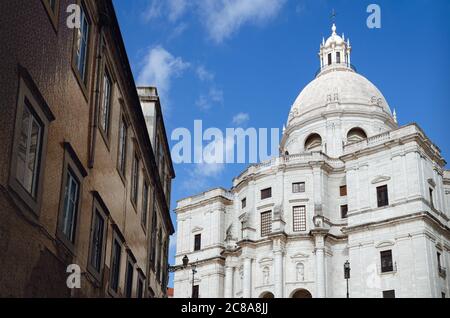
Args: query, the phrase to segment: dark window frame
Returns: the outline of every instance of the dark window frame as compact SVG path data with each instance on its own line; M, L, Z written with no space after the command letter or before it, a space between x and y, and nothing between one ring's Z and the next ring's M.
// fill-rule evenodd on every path
M346 197L348 194L347 189L347 185L341 185L339 189L340 197Z
M272 198L272 188L270 187L268 188L267 188L260 190L260 196L261 200L264 200Z
M137 284L136 293L136 298L140 299L145 297L145 284L146 280L145 276L141 270L141 269L138 268L137 272L138 272Z
M346 203L345 205L341 205L340 208L341 218L343 219L347 219L348 217L348 206Z
M395 291L396 290L386 290L382 292L383 294L383 298L396 298Z
M43 0L41 1L46 11L53 28L56 34L58 31L58 27L60 8L60 0L54 0L55 2L55 6L56 7L52 8L50 3L49 0Z
M195 234L194 237L194 251L200 251L201 249L202 244L201 240L202 236L200 232L199 234Z
M295 182L293 183L292 184L292 193L305 193L306 191L306 183L304 182Z
M18 65L20 75L18 83L19 90L17 99L15 124L9 178L9 186L25 205L27 209L31 211L35 216L39 216L42 202L43 183L44 177L48 139L48 129L50 124L55 118L31 77L26 69ZM30 194L22 185L16 177L18 160L19 142L22 125L22 118L25 107L32 111L34 115L42 122L42 128L40 148L38 159L39 165L37 169L37 175L35 195ZM22 204L18 205L22 208Z
M199 292L199 285L194 285L192 288L192 298L194 298L198 299L200 295Z
M247 206L247 199L245 198L244 197L241 201L241 209L245 209Z
M125 186L126 182L127 160L128 149L129 129L129 122L122 110L119 122L118 142L117 155L117 165L116 167L122 180ZM124 129L124 137L122 140L122 126ZM122 109L124 106L122 104ZM123 140L123 145L122 143ZM122 153L121 151L122 148Z
M134 257L130 254L130 250L127 254L126 267L125 276L125 280L124 293L126 298L132 298L133 296L134 275L135 267L136 262Z
M101 135L109 151L110 148L111 131L112 127L111 122L113 110L113 103L115 95L115 80L110 69L112 69L106 60L104 63L101 79L98 80L102 81L100 85L101 89L98 107L98 127ZM109 79L109 95L107 108L105 108L105 79ZM106 121L103 123L103 109L107 109ZM102 127L104 123L107 126Z
M430 205L432 209L435 209L434 200L433 195L434 189L430 187L429 190L429 195Z
M109 283L109 292L114 296L118 296L119 286L120 288L121 265L123 245L123 242L116 230L114 229L112 242L111 247L110 272ZM118 258L116 261L117 253L116 246L119 250ZM117 266L117 268L114 267Z
M80 74L77 63L77 47L78 29L74 27L73 36L72 63L72 69L77 81L86 100L88 102L90 93L89 91L90 81L89 75L93 65L91 65L92 57L94 51L93 46L93 42L94 38L93 34L95 34L93 21L91 17L92 16L87 7L85 0L77 0L77 5L79 5L82 9L88 25L88 29L87 40L84 75Z
M140 157L137 152L136 149L133 156L131 175L131 192L130 199L137 214L137 208L139 197L139 186L140 164Z
M272 232L272 211L265 211L260 214L260 233L261 237L265 237L270 235Z
M377 196L377 204L378 208L386 207L389 206L389 200L388 185L383 185L376 188Z
M336 63L339 64L341 63L341 52L336 52Z
M389 273L394 271L394 267L393 256L392 250L386 250L380 252L380 260L381 268L380 266L381 272L382 273Z
M150 187L150 182L144 177L143 185L142 190L142 198L141 203L142 201L141 212L141 224L145 234L147 231L147 225L148 219L149 205L150 191L151 185Z
M307 229L307 225L306 206L294 206L292 210L293 212L293 232L305 232Z
M332 53L328 53L327 57L328 59L327 58L328 64L328 65L332 65Z
M86 171L71 145L68 143L63 143L64 151L64 158L60 191L60 197L57 228L56 233L57 238L73 253L75 253L78 237L77 232L78 232L82 206L83 196L83 180L88 175ZM73 238L67 237L63 230L65 199L65 191L69 173L78 182L77 205L75 212L73 234Z
M100 285L102 284L104 267L105 267L106 251L108 232L109 227L108 224L108 218L109 212L106 207L103 201L96 192L94 193L92 213L91 224L91 228L88 265L87 268L89 273L95 278ZM103 218L103 233L99 269L95 268L96 267L92 264L94 249L94 237L96 228L95 223L97 215L101 218Z

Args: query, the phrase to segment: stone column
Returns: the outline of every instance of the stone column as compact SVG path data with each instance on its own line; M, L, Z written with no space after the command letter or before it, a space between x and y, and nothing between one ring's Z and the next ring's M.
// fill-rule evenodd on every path
M275 294L275 298L283 298L283 252L281 251L275 251L274 254L274 274Z
M325 298L326 296L325 268L325 252L324 237L327 231L319 230L314 232L315 241L315 245L316 267L316 288L317 298Z
M233 298L233 291L234 273L234 269L232 266L228 265L225 268L225 280L224 297L227 298Z
M243 298L251 298L251 284L252 278L251 280L252 270L252 259L248 257L244 259L243 270L244 271L243 276Z

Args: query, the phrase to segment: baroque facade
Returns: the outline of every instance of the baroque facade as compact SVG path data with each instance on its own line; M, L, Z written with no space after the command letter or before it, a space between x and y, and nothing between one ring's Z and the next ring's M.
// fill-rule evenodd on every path
M167 293L169 237L174 231L169 212L171 181L175 176L168 147L158 94L155 88L136 88L113 6L110 0L20 0L0 2L0 57L0 94L1 98L0 135L0 254L0 297L165 297ZM70 4L80 4L80 29L68 27L66 10ZM81 287L69 286L66 281L70 273L77 273L76 265L80 271Z
M177 246L176 263L181 264L185 255L196 264L195 276L189 266L175 273L175 297L183 297L270 298L347 297L347 282L344 276L344 264L348 261L351 270L348 288L350 297L448 297L450 293L450 278L445 268L450 264L450 174L438 148L415 123L399 128L396 116L379 90L351 66L351 42L338 34L333 24L332 35L320 45L320 70L313 81L302 90L292 107L280 146L280 157L252 166L234 179L231 190L219 188L179 201L177 208Z

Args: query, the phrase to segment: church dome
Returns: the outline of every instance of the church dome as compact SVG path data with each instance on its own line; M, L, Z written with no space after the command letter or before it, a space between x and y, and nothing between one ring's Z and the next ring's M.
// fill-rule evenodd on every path
M376 104L379 108L391 116L391 110L386 100L383 95L376 86L363 76L349 69L336 69L322 74L321 74L303 89L295 101L291 109L291 114L295 114L295 117L302 119L309 115L315 115L315 111L320 109L330 102L337 102L348 105L347 109L354 107L371 107ZM290 121L295 118L293 116Z

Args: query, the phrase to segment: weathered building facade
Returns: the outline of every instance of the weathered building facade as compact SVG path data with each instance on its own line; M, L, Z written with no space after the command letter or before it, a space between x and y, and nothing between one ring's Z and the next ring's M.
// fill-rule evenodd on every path
M158 97L155 89L149 87L154 103L149 105L137 92L112 2L108 0L20 0L0 2L0 57L0 95L2 100L0 112L0 227L0 296L9 297L165 297L168 278L168 255L169 237L174 231L169 212L170 188L174 174ZM67 288L68 271L72 263L81 270L81 288ZM72 3L80 6L80 26L69 28L67 9ZM150 125L145 114L152 106L155 114Z

